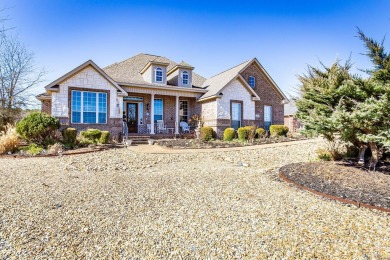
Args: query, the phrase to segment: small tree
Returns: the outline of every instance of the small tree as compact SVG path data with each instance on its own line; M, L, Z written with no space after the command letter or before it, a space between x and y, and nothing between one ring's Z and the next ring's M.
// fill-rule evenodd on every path
M380 44L370 38L367 38L359 29L358 34L360 39L364 42L368 50L367 54L374 64L374 70L366 70L372 77L368 79L362 79L355 75L351 75L349 71L351 67L349 60L344 66L338 60L330 67L323 66L322 70L309 66L308 73L300 76L302 96L296 102L298 109L297 117L305 124L305 131L316 134L322 134L328 141L333 141L336 135L341 137L343 141L351 143L360 150L359 155L360 160L363 161L366 148L370 147L372 155L369 167L374 167L382 155L383 151L389 148L390 132L389 134L390 116L389 98L390 94L390 55L384 52L383 42Z
M28 91L37 84L41 82L45 71L38 69L35 65L33 53L27 50L25 46L20 42L16 36L11 34L10 30L0 30L0 126L6 125L8 123L13 123L18 116L22 108L27 107L31 103ZM0 25L2 21L0 18Z

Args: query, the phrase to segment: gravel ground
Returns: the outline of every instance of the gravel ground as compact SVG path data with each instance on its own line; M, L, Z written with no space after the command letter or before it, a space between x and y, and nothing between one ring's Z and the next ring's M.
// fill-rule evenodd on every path
M315 153L316 143L292 144L278 147L224 152L212 151L204 153L160 154L137 153L128 149L121 149L57 158L0 159L0 259L14 258L29 259L62 258L66 259L127 258L280 258L288 259L307 258L356 259L374 258L387 260L390 256L390 214L355 207L324 199L298 189L278 180L275 169L289 162L308 161Z

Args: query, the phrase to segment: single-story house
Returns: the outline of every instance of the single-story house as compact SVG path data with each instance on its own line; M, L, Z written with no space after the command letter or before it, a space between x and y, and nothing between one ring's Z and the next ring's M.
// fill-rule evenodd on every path
M207 79L194 72L194 67L184 62L177 63L165 57L146 54L139 54L126 60L101 68L90 59L46 86L45 92L36 97L42 102L42 111L60 119L61 125L76 128L82 130L89 128L108 130L115 136L122 132L122 123L125 119L129 133L147 134L152 135L160 133L155 126L158 120L163 122L169 133L180 134L180 122L188 122L193 114L201 115L205 126L211 126L220 137L225 128L232 127L236 129L241 126L254 124L258 126L268 128L270 124L283 124L284 104L288 102L287 98L256 58L242 63Z
M296 116L296 114L298 110L297 108L294 100L290 100L290 102L284 105L284 125L288 127L290 132L295 133L293 132L298 132L303 129L303 125L300 121Z

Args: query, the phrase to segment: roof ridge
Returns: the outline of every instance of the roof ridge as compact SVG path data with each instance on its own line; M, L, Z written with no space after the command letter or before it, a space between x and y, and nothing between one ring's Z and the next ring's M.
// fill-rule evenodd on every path
M155 58L153 60L159 57L161 57L161 56L150 54L143 53L139 53L126 59L119 62L114 62L114 63L109 65L103 68L106 69L114 66L125 62L128 61L128 60L138 56L143 55L154 56Z
M246 61L245 61L237 65L223 71L210 77L211 78L207 78L209 79L213 78L219 75L235 68L241 65L250 61L252 60L248 60Z

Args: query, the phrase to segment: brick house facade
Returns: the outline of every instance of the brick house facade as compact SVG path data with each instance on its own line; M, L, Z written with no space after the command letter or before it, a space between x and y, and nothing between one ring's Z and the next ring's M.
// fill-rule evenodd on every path
M162 119L165 126L173 134L180 134L180 125L182 121L188 122L190 117L195 114L201 114L204 121L204 126L211 126L220 138L225 128L232 127L236 128L244 125L254 125L264 127L265 116L272 124L283 124L284 103L288 100L256 59L241 64L208 79L202 77L194 72L192 66L184 62L178 64L164 57L146 54L140 54L122 62L114 64L102 69L90 60L71 71L45 87L46 92L37 96L42 103L42 111L59 118L62 127L73 127L79 130L94 128L111 131L112 136L119 136L123 130L123 121L128 126L129 132L141 134L157 134L156 121ZM265 105L271 114L266 117L265 110Z

